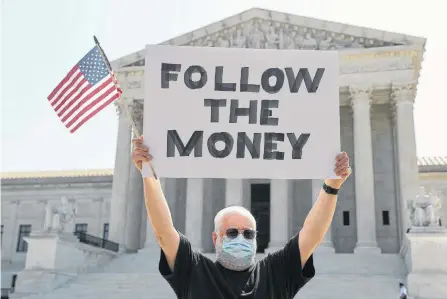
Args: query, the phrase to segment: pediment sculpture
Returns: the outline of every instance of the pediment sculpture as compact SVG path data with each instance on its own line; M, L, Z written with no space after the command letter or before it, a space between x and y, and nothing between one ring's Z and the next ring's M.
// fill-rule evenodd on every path
M355 36L307 27L295 25L283 22L272 21L259 18L255 18L248 21L199 38L194 38L191 32L191 41L183 45L188 46L211 47L245 48L264 49L292 49L315 50L337 50L349 48L367 48L393 46L398 44L368 38ZM144 66L144 57L139 60L124 66ZM177 45L174 39L165 44Z
M332 50L348 48L366 48L392 46L396 44L379 40L353 36L345 34L338 33L280 22L265 20L258 17L248 21L225 29L204 37L193 40L185 45L196 46L230 47L264 49L297 49L320 50Z
M61 200L59 205L49 202L48 202L45 209L45 213L44 232L54 232L58 233L65 232L71 233L74 229L74 222L76 214L76 208L74 202L63 196Z

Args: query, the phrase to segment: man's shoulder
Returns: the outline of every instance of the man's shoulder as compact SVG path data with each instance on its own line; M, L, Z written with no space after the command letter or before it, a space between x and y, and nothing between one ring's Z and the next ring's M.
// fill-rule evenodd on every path
M200 251L194 250L193 248L192 253L194 257L194 260L199 263L202 263L208 265L215 265L215 262L210 258L204 254Z

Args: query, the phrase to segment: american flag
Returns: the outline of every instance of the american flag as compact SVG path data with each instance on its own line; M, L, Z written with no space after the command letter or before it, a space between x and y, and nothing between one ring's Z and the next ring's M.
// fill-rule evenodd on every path
M121 91L117 86L116 79L113 74L110 74L100 52L99 48L96 46L91 50L74 66L60 83L55 88L48 97L49 102L60 119L72 134L86 122L107 106L119 98Z

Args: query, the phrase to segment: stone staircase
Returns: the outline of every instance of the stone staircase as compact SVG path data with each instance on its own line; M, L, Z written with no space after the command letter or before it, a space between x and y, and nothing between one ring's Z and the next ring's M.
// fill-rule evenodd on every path
M315 257L316 277L297 295L296 299L302 298L323 299L329 298L334 299L358 298L367 299L393 299L398 298L398 282L405 281L406 271L404 261L399 255L383 254L344 254L316 253ZM98 272L82 275L70 283L48 294L44 294L29 296L22 299L120 299L124 298L135 299L176 299L175 295L167 283L158 273L158 266L159 250L143 250L136 254L128 254L120 256Z

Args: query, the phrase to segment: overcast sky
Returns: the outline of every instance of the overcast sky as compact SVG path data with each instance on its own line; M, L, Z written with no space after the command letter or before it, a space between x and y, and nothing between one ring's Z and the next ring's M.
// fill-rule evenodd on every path
M446 34L447 22L441 6L442 0L428 0L423 2L414 0L305 0L276 1L226 0L182 0L157 1L146 0L2 0L1 31L1 171L62 170L112 168L114 164L117 132L117 118L114 106L110 106L86 124L72 136L60 122L45 98L76 62L93 46L92 35L96 33L109 57L115 59L143 48L147 44L155 44L241 12L253 7L258 7L311 17L424 37L428 39L415 107L416 135L418 156L447 155L447 91L445 77L442 72L447 69L447 41Z

